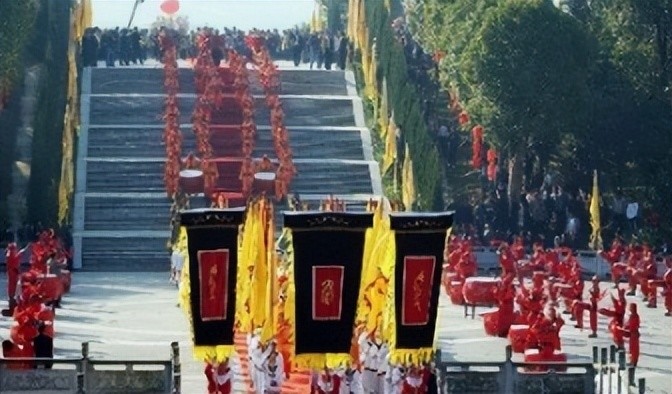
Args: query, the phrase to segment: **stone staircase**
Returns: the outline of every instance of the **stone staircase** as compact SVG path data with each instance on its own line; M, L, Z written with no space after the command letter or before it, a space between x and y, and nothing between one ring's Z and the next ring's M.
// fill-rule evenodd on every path
M163 125L163 69L157 67L84 69L82 82L82 124L78 149L73 235L75 244L75 268L104 271L166 271L169 265L166 245L169 235L169 201L166 197L163 182L163 164L165 160L165 147L162 141ZM370 196L382 194L378 165L373 159L370 135L364 124L362 105L355 91L354 79L351 73L339 71L314 71L281 67L282 88L280 94L286 116L285 120L298 173L290 187L290 193L298 194L314 208L320 200L331 194L347 201L351 210L362 209ZM196 97L192 69L182 68L180 72L180 93L178 97L183 138L182 156L196 150L194 134L191 130L191 115ZM275 157L270 129L270 112L266 106L264 95L253 70L251 74L258 134L254 155L258 158L265 154ZM211 142L217 156L228 156L221 162L234 162L239 141L234 139L235 131L225 127L213 128ZM220 164L220 186L235 187L238 175L235 164ZM204 206L206 201L192 201L192 206ZM286 206L279 203L275 210L280 213Z

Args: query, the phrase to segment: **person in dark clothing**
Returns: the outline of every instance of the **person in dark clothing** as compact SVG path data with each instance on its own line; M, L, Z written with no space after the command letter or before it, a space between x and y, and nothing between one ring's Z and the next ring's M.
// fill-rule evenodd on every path
M294 38L292 48L292 55L293 61L295 66L299 66L304 45L304 39L298 31L293 34Z
M135 64L139 63L144 65L144 57L142 53L141 44L141 39L140 34L136 26L131 32L129 36L130 42L131 57L131 61Z
M82 58L84 67L97 67L98 52L99 46L98 40L94 33L92 29L87 29L82 39Z
M348 46L349 44L347 36L342 31L340 34L340 38L337 53L337 65L341 70L345 70L348 50Z
M45 324L41 322L38 327L38 334L33 340L33 345L35 353L35 358L53 358L53 338L52 338L44 333L45 328ZM51 369L53 364L50 362L46 362L43 364L45 369Z

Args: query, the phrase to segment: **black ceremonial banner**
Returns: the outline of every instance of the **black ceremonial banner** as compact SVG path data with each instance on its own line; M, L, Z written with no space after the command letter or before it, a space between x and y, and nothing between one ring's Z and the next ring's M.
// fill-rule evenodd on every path
M206 346L233 345L235 307L236 303L235 294L237 274L238 242L239 225L243 222L245 208L236 208L232 209L200 209L181 212L181 225L186 227L187 232L189 263L191 315L194 338L194 346Z
M394 279L396 344L395 349L416 349L433 347L440 289L444 247L447 230L452 226L453 213L390 213L391 228L394 232L396 249Z
M284 212L284 226L292 230L295 294L295 355L332 353L349 354L360 284L366 230L372 226L374 216L370 213L326 212Z

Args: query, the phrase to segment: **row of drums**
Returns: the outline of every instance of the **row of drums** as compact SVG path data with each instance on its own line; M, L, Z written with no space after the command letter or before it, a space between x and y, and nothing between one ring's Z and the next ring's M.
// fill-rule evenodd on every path
M200 194L205 192L204 187L204 176L203 171L195 169L188 169L180 171L180 187L185 194L192 195ZM274 193L275 189L275 184L276 174L272 172L259 172L254 175L253 193L260 193L264 192L268 194Z

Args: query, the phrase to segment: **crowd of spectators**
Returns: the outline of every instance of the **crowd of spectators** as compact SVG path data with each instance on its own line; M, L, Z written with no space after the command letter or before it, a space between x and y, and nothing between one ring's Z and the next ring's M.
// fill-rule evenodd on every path
M479 189L470 194L470 199L454 202L445 208L456 211L454 232L471 238L474 244L488 246L502 241L511 242L515 236L523 236L528 246L539 241L547 247L559 245L580 249L588 248L591 230L589 209L591 198L590 193L580 189L571 191L564 189L562 181L551 171L546 171L543 179L539 179L534 189L523 190L513 204L509 203L505 176L493 182L488 180L484 167L482 171L478 171L480 180ZM446 100L441 100L442 91L440 86L438 64L434 55L425 52L422 47L413 37L402 18L398 18L392 25L399 43L403 45L409 80L413 82L422 100L422 108L427 129L436 141L445 173L454 172L460 163L458 149L470 144L469 137L459 131L459 126L447 111ZM658 220L655 213L639 207L635 199L619 190L600 199L603 244L607 247L613 238L618 236L628 240L644 239L644 228L656 227ZM659 247L666 250L670 242L662 242ZM485 155L487 147L481 150Z
M297 27L283 31L255 29L247 32L236 28L226 28L222 30L206 27L200 27L188 32L184 31L171 30L177 45L178 58L183 60L194 59L198 55L197 38L203 34L209 36L213 55L225 60L228 49L233 49L242 54L249 54L249 49L245 43L245 36L250 34L263 37L273 59L293 61L296 66L302 63L309 63L311 67L331 69L333 64L344 70L347 51L347 38L340 32L334 34L327 32L311 32ZM82 43L82 65L96 67L102 61L107 67L124 66L142 64L148 59L160 61L162 57L159 39L162 27L149 29L127 28L102 29L95 27L86 30Z

